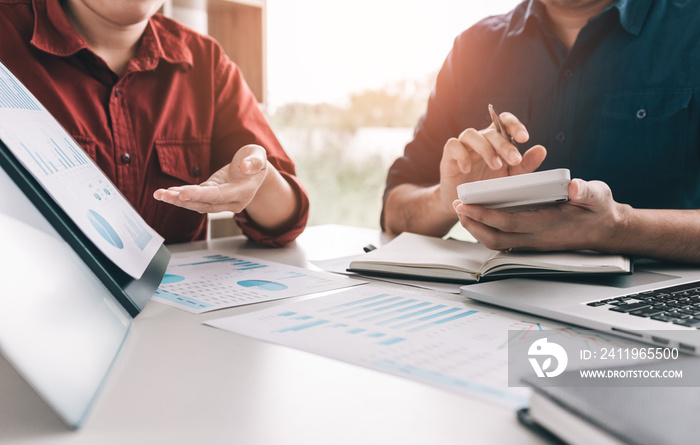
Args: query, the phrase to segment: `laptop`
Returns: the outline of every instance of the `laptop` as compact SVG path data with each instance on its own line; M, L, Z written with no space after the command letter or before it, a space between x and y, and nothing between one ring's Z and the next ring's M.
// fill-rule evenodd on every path
M461 287L461 294L471 299L600 331L653 344L660 347L676 347L682 352L700 356L700 268L646 261L635 263L635 273L628 275L537 279L529 278L515 278L480 283Z

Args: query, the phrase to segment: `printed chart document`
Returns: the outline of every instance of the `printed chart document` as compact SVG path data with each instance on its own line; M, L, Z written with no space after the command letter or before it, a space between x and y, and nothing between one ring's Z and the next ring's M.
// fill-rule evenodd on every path
M400 289L374 283L327 296L286 303L262 310L206 322L207 325L266 341L283 345L429 384L460 393L472 395L512 407L525 406L528 400L529 387L508 387L508 346L516 342L533 342L528 334L543 330L556 330L556 334L585 343L619 344L620 339L602 335L580 335L576 329L526 316L439 297L439 293L408 287ZM517 337L509 338L512 331L517 331Z
M163 238L150 228L93 161L39 102L4 65L0 62L0 138L12 153L61 207L90 240L116 265L134 278L139 279L163 242Z
M303 295L337 289L367 283L363 281L327 273L311 271L301 268L215 250L200 250L173 254L162 283L152 299L194 313L201 313L236 306Z
M489 249L481 244L448 239L443 239L405 232L381 247L365 254L350 263L349 271L361 273L410 277L429 279L458 281L466 283L478 281L483 278L537 275L554 275L603 274L608 273L619 274L631 272L631 263L629 258L623 256L602 254L586 251L530 253L526 252L518 252L506 253Z

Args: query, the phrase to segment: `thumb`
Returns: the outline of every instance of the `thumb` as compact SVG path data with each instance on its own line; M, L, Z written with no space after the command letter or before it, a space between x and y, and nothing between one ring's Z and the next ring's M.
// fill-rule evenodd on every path
M576 179L572 179L569 185L569 194L572 204L582 207L593 208L602 206L613 197L610 188L604 182L598 181L592 181L588 182L577 178Z
M252 175L261 172L266 166L267 160L265 151L262 147L255 145L248 145L241 149L247 152L239 164L241 172L248 175Z
M265 167L266 161L256 156L249 156L243 160L241 166L241 170L244 174L248 174L250 175L255 174L259 172Z

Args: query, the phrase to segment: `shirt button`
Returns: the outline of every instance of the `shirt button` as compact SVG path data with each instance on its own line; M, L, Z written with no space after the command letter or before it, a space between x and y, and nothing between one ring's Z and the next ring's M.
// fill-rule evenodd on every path
M130 154L126 153L125 153L121 155L121 159L122 163L127 164L129 164L131 160Z
M560 142L563 142L566 138L566 136L564 132L562 131L556 135L556 140Z
M198 166L194 166L192 170L192 175L195 177L199 177L201 174L201 168Z
M644 119L647 115L647 113L645 109L639 109L636 113L636 117L639 119Z
M574 74L572 70L570 69L566 69L564 73L564 76L569 79L573 77Z
M119 97L119 96L121 92L121 91L118 87L114 89L114 95L115 97Z

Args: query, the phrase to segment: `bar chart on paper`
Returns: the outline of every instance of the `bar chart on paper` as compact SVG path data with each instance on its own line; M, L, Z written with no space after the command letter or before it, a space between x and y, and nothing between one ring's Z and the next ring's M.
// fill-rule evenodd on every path
M150 228L77 142L4 65L0 62L0 140L13 156L40 184L44 189L91 241L114 263L134 278L140 277L163 242L163 238Z
M21 84L14 78L4 66L0 65L0 108L26 110L36 111L40 110L40 106L34 100L25 90Z
M523 406L528 402L529 389L516 385L509 386L509 377L519 382L521 376L508 376L508 348L529 345L545 331L557 338L566 338L584 345L617 342L612 336L581 334L577 328L535 318L524 320L522 315L484 306L441 298L437 293L414 288L369 284L364 286L319 298L287 303L262 310L210 321L205 324L262 340L287 346L428 384L459 393L481 398L511 407Z
M508 331L521 319L469 306L462 302L437 298L432 293L415 289L397 290L374 283L362 287L315 299L288 303L272 308L207 322L209 325L255 338L292 347L466 394L474 395L511 406L525 405L529 392L524 388L509 388L507 384L507 355Z
M225 251L203 250L174 254L161 285L154 295L154 299L190 312L199 313L230 307L308 294L357 285L365 282L343 276L311 271L300 268L239 255L233 255Z

